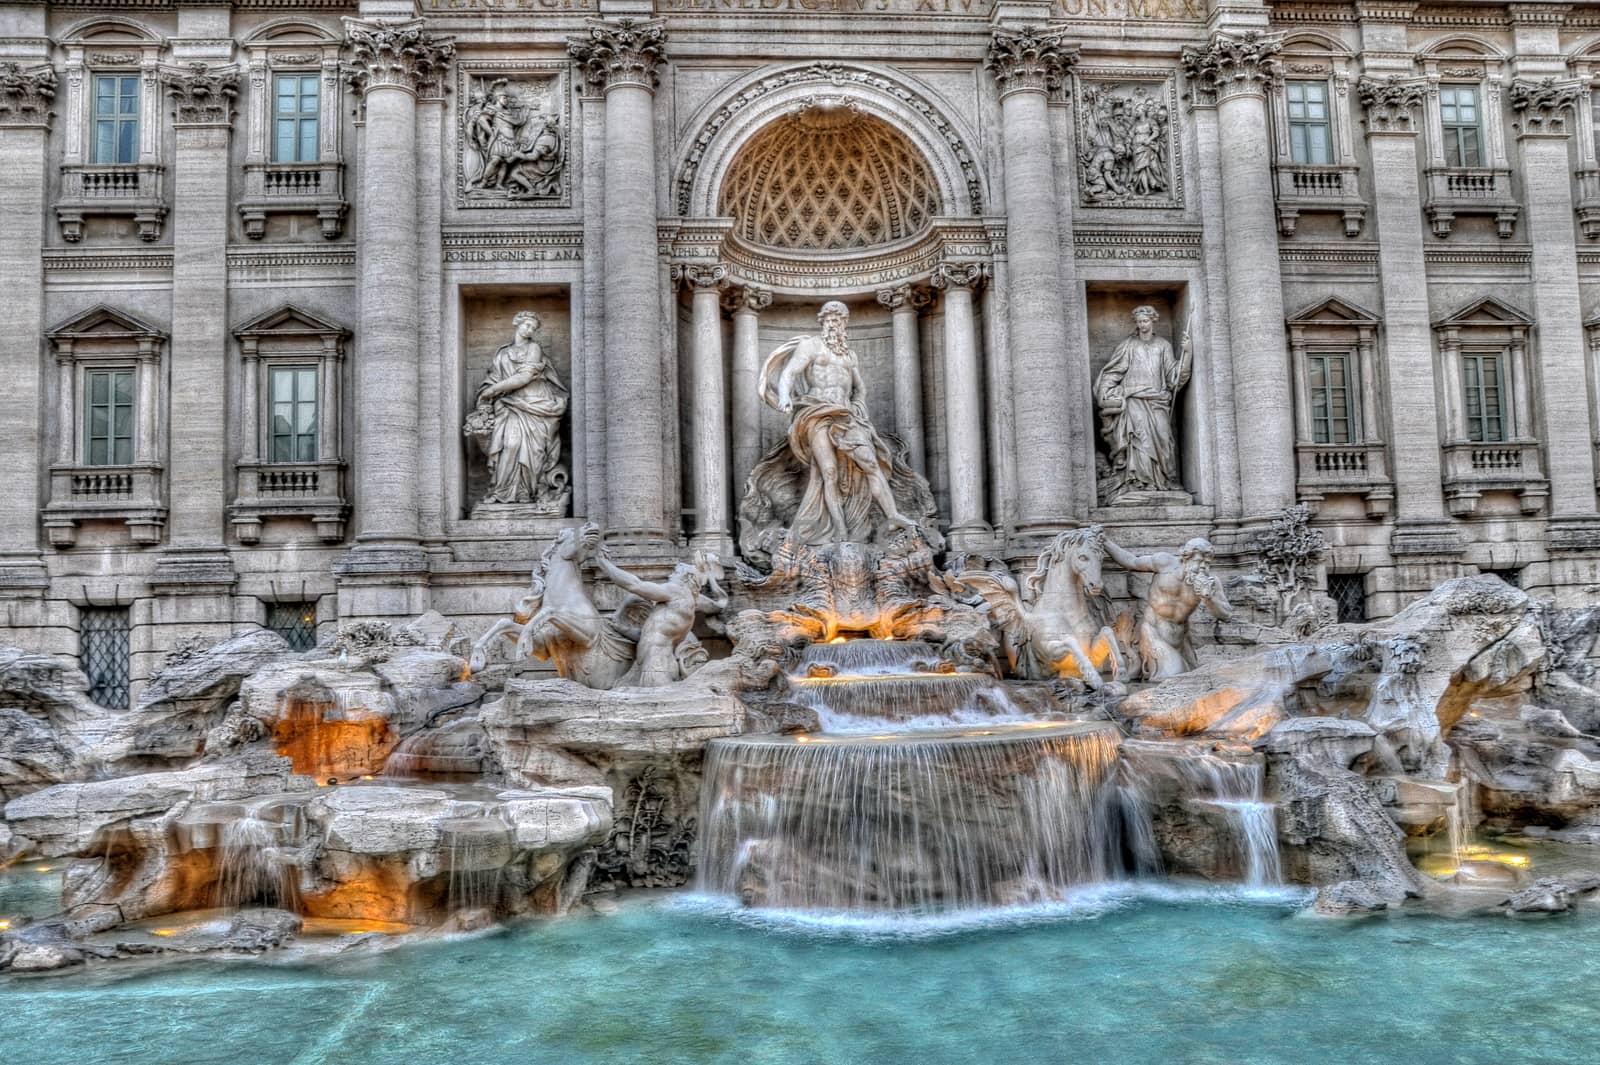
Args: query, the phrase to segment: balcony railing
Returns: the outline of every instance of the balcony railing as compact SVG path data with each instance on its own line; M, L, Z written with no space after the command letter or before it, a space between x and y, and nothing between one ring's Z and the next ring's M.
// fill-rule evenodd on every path
M43 522L51 543L58 547L71 547L75 542L80 524L85 521L120 521L126 524L132 541L137 544L159 543L167 509L161 501L161 467L152 463L120 466L57 465L51 468L50 498L43 512Z
M1328 496L1339 495L1357 496L1365 500L1368 517L1381 518L1387 514L1394 496L1393 486L1387 468L1387 451L1382 442L1360 442L1347 444L1297 443L1297 492L1301 500L1315 507Z
M329 240L339 236L347 206L342 191L343 165L337 161L299 164L279 163L246 163L245 168L245 190L238 207L247 238L260 239L264 236L268 217L277 214L314 215L319 219L323 236Z
M1456 216L1465 214L1493 216L1499 238L1510 239L1520 208L1512 193L1510 169L1472 167L1474 168L1445 167L1426 170L1427 190L1426 210L1435 235L1443 238L1449 236Z
M1541 446L1536 440L1514 440L1502 442L1457 442L1445 446L1443 480L1447 501L1453 514L1463 516L1476 515L1486 492L1516 495L1525 514L1536 514L1543 508L1549 492L1548 481L1543 471Z
M154 241L159 236L167 208L164 196L164 170L161 166L143 164L115 165L71 165L62 167L61 196L55 207L63 238L70 242L82 240L84 219L97 216L132 216L138 226L139 236L146 241Z
M264 522L276 518L295 518L311 520L318 536L325 541L336 542L343 539L345 515L348 509L340 488L342 463L335 462L283 464L243 463L238 464L239 493L230 510L234 531L242 543L250 544L259 541Z
M1360 193L1358 169L1354 166L1326 166L1295 164L1280 164L1275 168L1279 231L1286 237L1293 235L1297 228L1299 215L1307 213L1337 213L1343 217L1346 235L1351 238L1359 235L1368 207Z

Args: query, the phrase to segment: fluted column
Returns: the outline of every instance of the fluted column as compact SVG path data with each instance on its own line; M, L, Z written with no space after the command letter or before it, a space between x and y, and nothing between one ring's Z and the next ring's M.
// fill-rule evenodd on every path
M1510 102L1517 115L1527 229L1532 248L1532 291L1535 307L1538 362L1537 379L1542 382L1539 431L1547 459L1552 521L1596 519L1595 471L1587 393L1578 383L1588 376L1582 324L1568 141L1574 119L1587 122L1589 91L1581 81L1517 80L1511 85ZM1534 428L1526 419L1528 385L1516 390L1519 436L1529 436Z
M0 388L0 454L7 456L0 480L0 596L40 594L48 584L40 551L39 514L46 467L43 388L46 371L43 313L44 280L41 255L44 241L47 147L57 77L48 64L28 67L10 62L0 66L0 235L0 273L8 288L0 302L0 333L7 351L5 387ZM69 411L62 430L70 439L73 423Z
M745 286L731 291L727 299L733 318L733 352L731 381L732 447L734 490L742 496L749 474L761 457L760 426L762 406L758 386L761 357L759 334L759 316L772 302L772 291L760 287Z
M996 30L985 60L995 79L1001 100L1009 273L1008 305L1018 477L1018 531L1044 534L1072 524L1077 510L1087 507L1086 501L1073 500L1071 467L1091 458L1074 452L1069 420L1061 415L1061 394L1073 376L1064 304L1071 294L1063 292L1059 264L1061 232L1057 209L1047 94L1059 85L1078 55L1060 33L1026 30Z
M351 85L361 97L365 112L364 153L358 168L363 215L358 226L362 267L358 283L359 327L355 351L356 435L354 463L356 550L351 560L400 568L420 569L418 504L419 372L419 285L417 161L417 96L440 80L454 51L453 43L425 32L420 19L400 22L346 20L346 40L351 52Z
M230 417L226 369L231 341L227 328L228 295L226 261L230 204L230 142L238 84L238 69L197 63L162 75L173 106L175 143L172 220L174 296L169 354L166 469L169 545L158 566L157 581L192 588L198 584L220 589L235 580L225 546ZM148 396L160 385L146 373L140 392ZM211 623L228 620L212 615Z
M1266 103L1266 89L1278 80L1281 37L1249 32L1239 35L1216 33L1205 48L1185 48L1182 57L1191 97L1197 106L1216 105L1224 221L1224 246L1230 296L1229 320L1233 357L1233 386L1239 424L1251 428L1238 434L1242 507L1246 521L1264 519L1295 500L1293 420L1286 416L1293 404L1288 362ZM1273 417L1261 418L1261 411L1275 412Z
M984 516L986 462L984 452L982 388L973 293L985 274L981 263L943 263L935 270L931 284L944 295L944 381L947 460L950 500L950 537L952 546L960 550L981 549L990 530Z
M1394 460L1391 464L1396 487L1396 543L1408 554L1406 541L1449 545L1455 534L1428 529L1447 521L1441 481L1440 416L1436 400L1432 333L1424 255L1423 215L1415 145L1426 86L1406 79L1363 79L1357 93L1366 113L1366 135L1372 163L1385 338L1384 350L1389 419L1386 434ZM1369 408L1363 425L1377 419L1382 412Z
M612 22L590 19L586 36L570 40L569 51L590 85L604 92L604 369L606 384L607 537L661 546L668 540L664 447L668 438L663 393L653 105L658 68L663 60L665 34L662 21L623 19Z
M690 441L692 465L692 496L695 513L694 546L723 553L730 553L729 524L727 392L725 378L720 289L728 274L725 266L684 265L675 269L676 277L690 289L692 302L692 380L690 384Z
M908 284L898 286L879 290L876 294L877 301L891 311L894 421L897 434L907 447L910 467L925 477L927 473L925 450L919 327L918 322L920 308L930 300L924 291Z

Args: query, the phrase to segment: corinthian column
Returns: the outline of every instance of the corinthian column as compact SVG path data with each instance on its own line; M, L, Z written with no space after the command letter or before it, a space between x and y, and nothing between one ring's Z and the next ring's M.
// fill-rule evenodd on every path
M1061 250L1047 94L1058 86L1078 56L1075 48L1066 44L1059 32L996 30L984 62L995 78L1001 99L1009 275L1008 304L1018 476L1018 529L1026 533L1047 533L1072 524L1079 501L1072 499L1072 464L1091 461L1090 456L1073 453L1071 426L1061 410L1063 392L1072 378L1072 356L1068 339L1059 258Z
M0 234L0 277L6 278L8 290L0 301L0 336L6 337L8 371L4 388L0 388L0 454L7 456L5 475L0 477L0 596L40 595L48 584L40 549L39 531L40 491L48 458L44 453L43 390L46 356L43 335L43 278L42 257L45 211L47 145L57 78L48 64L26 68L8 62L0 66ZM62 432L70 440L72 422L69 415ZM46 42L40 39L40 60Z
M168 411L170 438L166 459L169 546L158 566L156 582L183 586L212 585L216 591L235 582L232 565L224 545L229 415L224 369L228 360L226 255L229 211L229 147L239 73L232 67L216 68L197 62L162 75L173 104L175 142L172 232L174 256ZM142 375L152 391L160 385L148 375ZM227 621L226 613L208 620Z
M1249 32L1236 36L1218 32L1204 48L1185 48L1182 59L1193 104L1217 107L1225 256L1230 296L1229 320L1234 372L1234 392L1239 425L1252 427L1237 434L1244 519L1261 521L1295 500L1292 409L1293 393L1288 368L1274 192L1270 164L1266 89L1278 80L1281 37ZM1277 412L1272 417L1260 418L1261 411Z
M973 292L983 278L983 267L976 263L955 264L945 263L936 268L931 284L944 294L944 375L947 464L949 471L951 545L958 550L980 549L990 530L984 519L985 485L985 458L983 452L982 385L980 373Z
M454 51L453 42L425 33L420 19L398 22L346 19L346 42L351 52L351 82L365 109L364 151L359 168L363 214L358 228L363 268L358 283L359 326L355 364L357 427L354 464L356 548L346 565L347 571L387 569L419 570L423 567L418 542L419 335L417 121L417 94L438 84Z
M662 545L669 538L663 445L668 436L663 402L653 103L665 37L663 22L622 19L612 22L590 19L586 36L570 40L568 49L589 85L604 92L605 108L603 210L604 305L603 354L606 385L606 441L608 537Z
M1547 457L1552 521L1596 519L1595 470L1586 390L1575 385L1587 375L1575 241L1568 140L1574 117L1587 121L1589 90L1582 82L1545 79L1513 81L1509 99L1517 115L1527 228L1532 247L1532 273L1539 371L1534 377L1542 382L1540 433ZM1534 426L1518 424L1516 436L1531 436ZM1519 411L1528 409L1527 395L1517 396Z
M728 444L720 288L728 273L726 266L683 265L674 271L678 279L690 288L692 301L692 355L691 410L692 486L695 515L694 546L731 555L727 472Z
M918 322L919 310L930 299L924 291L904 283L896 287L879 290L876 294L878 302L891 310L894 383L893 392L896 433L907 446L909 465L918 473L926 477L920 348Z
M731 393L733 470L735 490L742 495L747 478L761 456L760 427L762 404L758 389L760 365L759 316L773 301L771 290L752 286L732 290L728 297L734 325Z

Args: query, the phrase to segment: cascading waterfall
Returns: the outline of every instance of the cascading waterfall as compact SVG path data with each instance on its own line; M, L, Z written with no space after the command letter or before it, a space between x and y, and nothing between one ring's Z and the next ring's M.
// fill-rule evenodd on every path
M1117 867L1110 782L1116 758L1117 733L1108 724L1035 724L960 731L929 730L882 736L745 737L713 741L707 755L701 824L699 888L708 893L737 896L748 904L775 908L836 911L965 909L1053 899L1072 885L1107 879Z
M299 909L296 869L289 851L305 838L304 810L300 803L271 798L247 806L240 816L225 823L221 832L221 852L215 889L215 905L227 909L237 909L252 905L264 905L295 911Z
M505 860L509 853L509 827L497 818L478 816L453 819L442 824L441 830L447 839L448 883L445 904L446 915L454 916L475 911L494 911L498 900Z
M1180 765L1197 801L1221 810L1226 816L1238 848L1247 886L1266 886L1280 884L1282 879L1277 837L1275 805L1263 798L1264 769L1258 761L1239 762L1208 756L1185 759Z

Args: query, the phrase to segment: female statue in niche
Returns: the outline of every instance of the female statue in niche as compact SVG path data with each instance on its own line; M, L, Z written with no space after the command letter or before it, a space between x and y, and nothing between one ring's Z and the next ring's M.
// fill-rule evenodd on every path
M487 452L490 486L483 503L532 504L542 513L563 514L570 496L570 478L561 464L560 424L568 406L568 393L535 336L542 322L536 313L524 310L513 317L514 339L498 350L478 395L476 408L467 419L466 432L479 438Z
M1110 461L1112 476L1111 499L1138 492L1162 492L1180 489L1180 468L1172 421L1176 397L1189 380L1193 361L1190 331L1185 330L1180 351L1175 357L1170 343L1153 333L1159 314L1151 305L1141 305L1132 311L1135 330L1117 347L1096 380L1094 390Z

